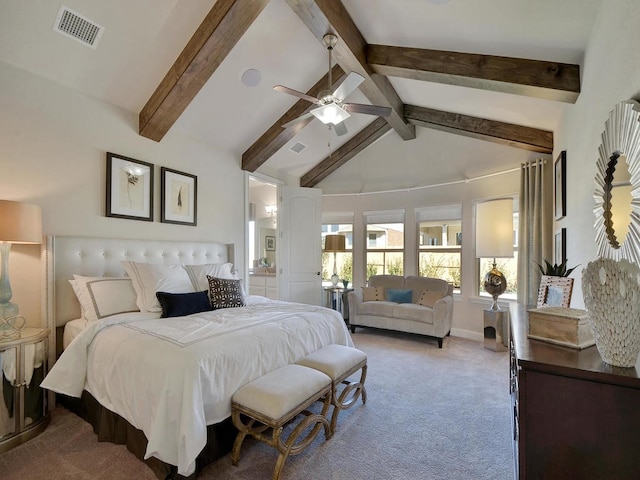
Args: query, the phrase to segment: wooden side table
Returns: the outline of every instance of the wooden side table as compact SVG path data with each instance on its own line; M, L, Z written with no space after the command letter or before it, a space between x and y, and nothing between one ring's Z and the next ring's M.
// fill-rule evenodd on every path
M49 423L50 418L47 392L39 386L48 371L48 342L49 330L41 328L25 328L21 333L20 338L0 341L0 370L2 394L0 398L0 454L31 439L43 431Z

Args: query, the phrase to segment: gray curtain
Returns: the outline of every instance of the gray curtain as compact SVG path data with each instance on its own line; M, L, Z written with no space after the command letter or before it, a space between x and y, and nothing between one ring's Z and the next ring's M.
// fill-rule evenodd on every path
M536 306L540 277L540 273L536 264L543 264L545 258L552 262L553 212L552 162L540 159L522 164L521 169L521 179L519 203L518 278L517 298L519 303Z

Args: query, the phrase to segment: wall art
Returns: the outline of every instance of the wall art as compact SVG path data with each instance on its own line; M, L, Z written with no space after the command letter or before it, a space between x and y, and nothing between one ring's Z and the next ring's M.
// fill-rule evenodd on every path
M108 152L106 158L106 217L112 217L148 221L153 221L153 200L154 168L153 164Z

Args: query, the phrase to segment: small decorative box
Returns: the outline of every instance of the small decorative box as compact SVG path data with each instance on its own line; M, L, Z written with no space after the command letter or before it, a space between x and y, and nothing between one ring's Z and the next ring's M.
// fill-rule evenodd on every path
M577 349L582 349L594 345L595 341L590 327L588 321L588 314L585 310L561 307L543 307L528 310L529 318L528 337L534 339L569 347Z

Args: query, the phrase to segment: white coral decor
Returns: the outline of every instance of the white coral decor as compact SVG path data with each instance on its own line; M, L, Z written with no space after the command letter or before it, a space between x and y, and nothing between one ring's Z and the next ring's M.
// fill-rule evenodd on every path
M640 351L640 268L624 259L618 261L607 258L601 258L588 264L582 273L582 288L590 324L599 353L606 363L621 367L634 367Z

